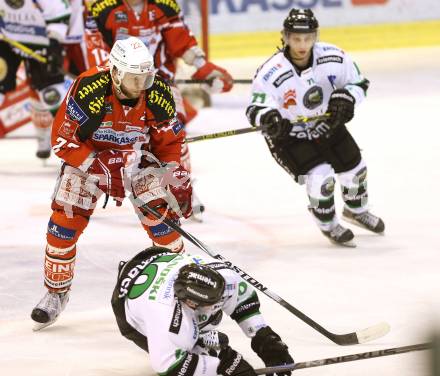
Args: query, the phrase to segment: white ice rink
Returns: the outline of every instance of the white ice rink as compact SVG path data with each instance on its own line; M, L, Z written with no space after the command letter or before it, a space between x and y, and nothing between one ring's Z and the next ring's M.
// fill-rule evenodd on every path
M348 333L386 320L392 326L388 336L367 344L347 347L337 346L262 294L262 311L268 322L289 346L295 360L302 361L425 342L433 326L440 324L440 222L439 218L440 150L440 125L438 119L440 100L440 47L353 54L365 76L371 80L369 95L348 127L361 147L369 169L370 202L373 212L381 216L386 224L386 236L377 236L352 226L358 247L354 249L332 246L320 233L307 210L307 199L303 188L293 182L271 157L261 135L251 134L195 143L191 147L196 192L207 208L203 223L184 222L184 228L245 270L293 305L333 332ZM0 376L130 376L153 375L147 355L119 334L109 304L119 260L128 258L151 244L127 200L121 209L109 204L106 210L98 209L79 242L75 277L70 302L56 324L40 332L32 332L31 310L45 292L43 285L43 265L46 227L50 214L50 199L59 163L54 157L45 168L34 156L36 140L0 140ZM296 371L294 375L381 376L428 376L427 351ZM234 88L233 93L215 97L213 108L204 109L189 128L190 135L248 126L244 113L250 86ZM256 367L263 366L236 324L227 317L222 325L232 344ZM266 58L221 62L239 78L251 78L253 71ZM196 254L196 248L187 243L187 250ZM337 195L338 209L342 209L342 199Z

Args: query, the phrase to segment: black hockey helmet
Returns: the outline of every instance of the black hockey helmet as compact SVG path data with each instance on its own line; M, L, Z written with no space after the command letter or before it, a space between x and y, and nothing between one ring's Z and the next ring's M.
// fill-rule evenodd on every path
M203 306L212 305L218 302L221 298L224 292L225 286L225 281L223 277L220 273L206 265L199 265L194 263L192 264L187 264L181 268L174 283L174 288L175 296L180 300L184 300L188 299L199 305Z
M286 18L283 23L283 32L300 33L310 33L315 32L319 28L319 24L313 13L311 9L296 9L294 8L290 10L289 14Z

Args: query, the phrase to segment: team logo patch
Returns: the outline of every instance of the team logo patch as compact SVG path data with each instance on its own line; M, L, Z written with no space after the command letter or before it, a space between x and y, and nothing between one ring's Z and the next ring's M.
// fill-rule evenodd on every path
M288 90L284 95L284 99L283 108L287 109L291 106L295 106L297 105L296 98L296 91L294 90Z
M294 72L291 70L289 70L278 77L273 83L273 85L277 88L281 86L285 81L294 76Z
M335 187L335 181L333 177L328 177L325 181L321 187L321 194L325 197L329 197L333 195Z
M179 121L176 118L171 122L176 124L172 125L172 129L174 134L177 135L184 127L183 123Z
M321 87L317 86L313 86L304 94L303 101L304 106L309 109L314 109L320 106L323 102L323 91Z
M268 81L271 76L277 71L281 68L282 68L282 65L279 63L274 66L270 68L266 74L264 74L263 79L264 81Z
M128 17L127 13L120 11L119 11L115 13L115 20L117 23L128 22Z
M66 120L65 120L58 131L58 135L65 138L66 139L70 139L74 136L76 131L78 127L78 125L73 123Z
M112 114L113 112L113 108L112 103L106 102L104 105L105 113L108 114Z
M83 125L89 118L76 102L73 97L70 97L68 101L67 108L67 113L71 119L72 120L76 121L80 124L78 125Z
M152 231L153 236L158 237L164 236L170 234L173 230L168 226L164 223L160 223L160 224L150 227L151 233Z
M327 56L321 57L317 59L317 65L328 63L338 63L342 64L343 62L343 58L339 56L335 55L331 55Z
M75 237L76 231L76 230L66 228L62 226L55 224L51 219L48 224L48 233L60 239L65 240L71 240Z

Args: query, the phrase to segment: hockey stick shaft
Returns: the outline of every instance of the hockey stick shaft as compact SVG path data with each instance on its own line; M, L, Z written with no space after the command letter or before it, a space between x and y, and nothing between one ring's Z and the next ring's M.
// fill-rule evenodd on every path
M31 49L25 45L21 43L11 39L2 34L0 34L0 40L4 40L6 42L22 51L36 60L42 63L47 63L47 59Z
M251 127L239 129L231 130L209 134L187 138L185 143L189 143L198 141L214 139L232 136L248 133L254 132L263 130L261 126ZM308 117L299 117L296 121L292 123L292 126L299 125L303 124L310 121L325 120L328 116L328 114L324 114L316 116Z
M368 359L386 356L395 355L411 352L426 350L432 349L432 343L423 343L414 345L392 348L379 350L368 352L346 355L323 359L296 363L291 365L270 367L257 369L255 371L257 375L269 374L292 371L300 369L324 366L340 363L349 362Z
M163 222L197 247L212 257L225 263L243 279L267 296L285 308L291 313L320 333L338 345L351 345L356 344L377 338L387 333L388 328L378 330L378 329L368 332L368 329L358 333L364 333L361 338L356 332L345 334L334 334L326 329L276 294L270 290L257 280L240 268L224 258L223 256L212 251L198 239L183 229L176 223L166 218L162 220ZM142 208L156 218L161 219L163 218L160 213L145 204Z
M209 84L212 83L212 78L211 80L187 79L177 79L174 81L178 84L201 84L205 83ZM252 84L252 80L250 79L234 79L233 82L235 84Z

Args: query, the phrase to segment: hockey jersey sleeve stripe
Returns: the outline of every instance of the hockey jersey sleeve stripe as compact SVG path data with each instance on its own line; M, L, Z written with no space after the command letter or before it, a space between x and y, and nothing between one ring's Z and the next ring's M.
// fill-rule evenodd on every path
M250 297L250 298L246 300L236 307L234 311L230 317L238 323L247 319L252 316L260 313L259 309L260 307L260 303L257 294L254 292Z

